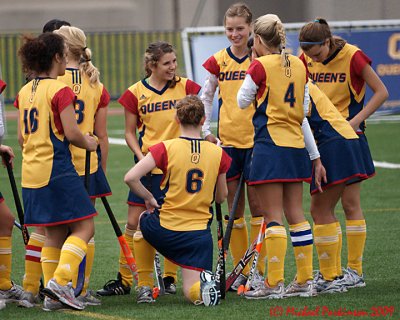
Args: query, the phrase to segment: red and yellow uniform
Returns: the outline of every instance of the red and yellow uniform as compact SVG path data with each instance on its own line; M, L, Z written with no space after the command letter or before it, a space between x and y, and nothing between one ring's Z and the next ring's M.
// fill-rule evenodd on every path
M214 192L218 176L229 169L231 158L219 147L201 139L182 138L168 140L151 147L150 151L157 165L164 173L164 179L162 187L166 195L161 208L154 214L146 214L141 217L140 224L142 235L152 246L170 260L183 267L199 270L211 270L213 246L210 228L211 215L210 208L214 198Z
M158 142L178 137L180 133L179 125L175 122L175 112L174 107L177 101L190 94L196 95L200 91L201 87L191 80L184 78L180 78L175 87L170 88L168 82L162 90L157 90L148 84L145 79L136 83L127 89L118 101L124 108L138 117L138 121L137 125L139 133L139 143L144 154L148 153L148 148Z
M281 65L281 56L273 54L260 57L253 61L247 72L258 89L256 95L257 109L253 119L255 130L254 148L250 178L250 184L259 184L273 182L306 181L311 175L309 159L305 147L304 138L301 127L304 116L303 101L304 103L305 86L307 82L307 74L306 69L300 60L291 54L286 57L290 63L290 68L284 69Z
M64 76L58 77L59 80L68 85L73 91L77 97L75 104L75 110L78 127L83 134L90 133L94 133L95 116L98 109L103 108L108 106L110 100L110 96L103 84L91 85L88 76L82 75L79 69L67 68ZM85 150L72 145L71 144L70 148L74 165L79 175L81 176L85 174ZM90 173L93 173L97 171L99 164L97 152L91 154Z
M315 63L307 56L302 53L301 58L308 69L311 78L327 96L336 107L345 119L349 120L362 110L364 103L366 84L361 75L362 70L366 64L371 64L371 60L356 46L349 44L345 44L343 48L337 51L322 63ZM360 128L363 132L365 128L364 122Z
M251 148L253 145L254 130L252 124L252 119L254 112L254 108L248 108L244 110L238 108L236 96L239 89L244 79L248 68L250 64L250 58L246 56L240 59L236 57L229 47L216 53L203 63L203 67L212 74L216 76L218 80L219 91L218 100L219 107L218 118L218 137L224 146L230 146L242 149L247 148Z
M71 156L69 148L69 142L65 137L60 115L65 108L75 102L75 95L69 87L60 81L49 78L36 78L28 83L20 90L14 104L19 110L20 121L19 125L23 139L22 182L26 225L41 225L45 226L66 223L91 217L97 214L71 161Z

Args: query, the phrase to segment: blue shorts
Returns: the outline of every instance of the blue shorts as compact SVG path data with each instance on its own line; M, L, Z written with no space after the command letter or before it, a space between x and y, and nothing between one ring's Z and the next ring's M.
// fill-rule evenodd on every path
M76 171L74 174L58 176L50 180L48 185L37 189L29 188L22 188L22 193L25 215L24 224L28 226L49 226L67 224L81 220L87 219L97 215L96 209L94 208L81 180Z
M112 194L111 190L103 170L101 166L99 166L97 171L89 176L89 194L90 198L99 198L104 196L108 196ZM83 184L85 184L85 176L80 176Z
M368 178L364 165L359 139L352 139L348 140L342 137L337 137L326 142L318 146L322 163L326 170L327 179L327 183L322 182L322 189L324 190L334 185L350 181L357 182ZM315 185L315 178L313 173L310 189L311 194L318 192L318 191Z
M250 172L251 160L252 156L253 148L244 149L240 149L232 147L223 147L223 149L232 159L231 165L226 175L228 182L238 179L243 172L244 176L244 180L248 182Z
M201 271L204 270L212 270L213 260L213 244L211 232L209 226L206 230L190 231L173 231L165 228L160 225L159 212L155 210L155 213L143 213L140 220L140 228L144 238L148 242L159 252L165 257L171 261L184 268Z
M164 192L160 189L160 186L162 181L163 175L161 174L152 174L149 176L147 175L141 178L141 182L146 188L150 190L154 197L160 205L163 203L163 200L165 196ZM145 203L143 199L139 197L131 191L129 191L127 203L130 205L134 206L138 206L145 207Z
M254 146L249 179L249 185L253 185L278 182L292 182L311 181L311 174L312 164L306 149L304 148L301 149L288 147L281 147L265 141L257 141Z

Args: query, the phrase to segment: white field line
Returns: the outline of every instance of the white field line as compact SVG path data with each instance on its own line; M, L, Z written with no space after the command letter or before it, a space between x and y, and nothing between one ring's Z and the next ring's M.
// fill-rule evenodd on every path
M375 168L376 167L388 169L400 169L400 164L392 163L381 161L374 161ZM119 145L127 145L125 139L115 138L113 138L109 137L109 142L110 144Z

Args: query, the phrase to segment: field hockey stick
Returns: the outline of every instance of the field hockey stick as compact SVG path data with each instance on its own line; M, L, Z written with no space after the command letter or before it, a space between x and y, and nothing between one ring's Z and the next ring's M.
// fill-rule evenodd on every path
M225 299L226 285L225 262L225 255L223 241L224 243L223 234L223 224L222 219L221 204L215 202L216 214L216 218L218 223L217 227L218 249L218 258L215 275L219 282L220 286L221 299Z
M239 295L243 295L243 294L251 289L251 287L254 275L256 271L258 259L261 251L265 236L266 224L265 220L263 219L257 239L257 243L255 249L252 265L245 285L242 285L238 287L237 294Z
M15 180L12 167L9 161L10 161L10 157L8 153L4 153L3 156L4 160L7 170L10 183L13 195L16 208L21 229L23 240L25 245L27 245L29 241L29 234L28 230L24 224L24 214L20 199Z
M75 297L78 297L81 293L83 289L85 279L86 259L86 255L85 255L79 266L78 273L76 288L74 288L74 291ZM85 188L89 196L90 176L90 163L91 153L90 151L86 151L85 158L85 165L84 184Z
M107 198L103 196L101 199L108 216L119 242L120 246L121 249L124 255L128 265L137 283L138 279L136 263L136 262L128 245L125 239L117 222L109 204Z
M244 179L244 174L242 173L239 180L239 183L234 196L231 212L230 212L229 216L225 215L225 220L229 219L228 220L226 231L223 243L224 243L224 252L226 253L228 252L231 235L235 217L235 213L236 213L240 197L242 187Z
M226 286L225 291L228 291L231 287L232 285L239 276L243 270L249 262L253 256L254 255L257 242L257 240L255 240L248 248L243 256L239 261L227 278L226 281Z
M154 258L154 267L156 275L157 287L153 287L153 298L155 299L159 296L164 295L166 294L165 287L162 274L160 259L160 255L156 250ZM146 174L146 188L150 193L152 190L152 180L151 173Z

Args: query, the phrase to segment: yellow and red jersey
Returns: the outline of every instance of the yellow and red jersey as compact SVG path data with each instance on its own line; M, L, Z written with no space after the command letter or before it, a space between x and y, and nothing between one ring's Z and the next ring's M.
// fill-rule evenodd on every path
M309 115L308 120L314 134L314 137L318 145L340 136L346 139L358 139L358 136L349 124L342 116L329 99L315 84L310 81L308 82L311 107L309 110Z
M137 115L137 126L139 134L139 144L143 153L146 154L149 147L161 141L179 137L180 133L179 126L175 120L175 112L174 107L176 103L187 95L192 94L197 95L201 88L197 83L185 78L180 78L175 87L170 88L168 83L162 90L158 90L149 85L145 79L136 83L127 89L118 101L127 111Z
M218 136L224 146L232 146L238 148L249 148L253 147L254 129L252 123L252 118L254 114L254 108L240 109L237 103L237 94L243 82L248 68L250 64L250 60L248 56L239 59L233 54L230 48L226 48L216 53L203 63L203 67L218 78L219 93L218 98L219 109L218 116Z
M328 97L346 120L350 120L362 110L364 104L366 84L361 75L362 70L366 64L370 64L371 60L356 46L349 44L345 44L343 48L338 50L327 59L321 63L315 62L310 58L302 53L301 58L308 69L311 78ZM360 129L364 129L365 124L363 122Z
M157 167L163 171L164 176L161 188L165 193L165 198L160 211L160 224L165 228L176 231L183 231L202 230L206 229L211 216L210 207L214 199L214 192L217 180L219 174L226 173L230 166L231 159L221 148L207 141L200 139L192 139L182 137L162 142L154 146L150 147L150 151L156 163Z
M50 179L61 175L67 175L75 172L71 159L69 148L69 143L64 134L60 114L65 108L75 102L75 95L71 89L64 83L55 79L47 78L36 78L28 83L20 90L14 103L15 107L19 109L19 123L21 132L23 139L22 182L22 186L26 188L39 188L48 185Z
M58 77L58 79L70 87L76 95L77 99L75 103L75 110L78 127L83 134L90 133L94 133L95 116L98 109L103 108L108 106L110 100L110 96L103 84L99 83L94 85L90 83L89 79L86 75L82 75L79 69L67 68L64 76ZM86 150L70 145L70 148L73 162L77 172L81 176L85 174L85 158ZM98 171L98 156L96 152L93 152L91 157L90 174Z
M300 59L292 55L287 55L287 57L290 67L285 69L281 65L281 56L277 54L273 54L260 57L253 61L247 72L258 87L256 98L257 102L257 109L253 121L255 128L255 140L269 141L278 146L284 147L303 148L305 147L301 126L304 116L303 102L304 102L305 87L307 80L307 74L306 69Z

